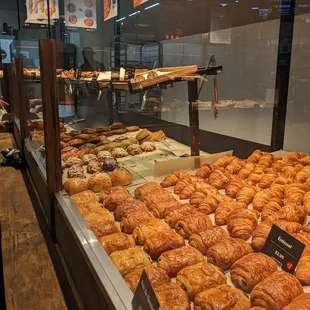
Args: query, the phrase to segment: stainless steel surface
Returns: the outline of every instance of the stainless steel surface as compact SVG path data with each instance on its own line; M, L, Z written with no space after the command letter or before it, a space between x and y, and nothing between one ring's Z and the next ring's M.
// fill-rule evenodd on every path
M55 194L57 200L61 211L66 218L70 227L80 242L83 253L89 262L91 268L101 290L107 294L114 308L118 310L127 310L132 309L131 303L133 295L122 277L97 239L93 232L87 228L87 224L75 206L74 206L69 197L64 191Z

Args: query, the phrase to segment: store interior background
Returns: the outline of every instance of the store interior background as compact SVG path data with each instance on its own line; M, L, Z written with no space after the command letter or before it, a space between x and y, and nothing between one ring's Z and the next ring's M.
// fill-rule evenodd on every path
M232 137L270 146L272 128L273 108L275 97L275 82L278 52L281 1L277 0L214 0L210 1L200 0L189 1L185 0L151 0L134 10L130 0L120 0L120 7L118 19L126 18L116 23L114 18L104 23L102 1L97 1L98 27L97 32L88 32L84 29L73 31L67 30L63 21L64 0L59 0L61 19L52 30L52 34L57 40L77 46L76 67L82 63L82 47L92 46L96 52L96 59L109 68L113 62L114 41L118 39L114 29L118 29L121 42L130 42L127 49L128 62L139 60L146 63L156 62L164 66L173 66L197 64L201 66L205 65L209 55L214 54L218 65L224 66L224 72L218 78L220 100L255 100L264 108L220 110L220 117L215 121L211 110L200 111L200 129L226 136ZM298 0L296 6L296 11L286 123L284 150L310 151L310 115L309 111L310 41L309 33L310 27L310 1ZM25 1L19 1L20 30L18 21L16 1L0 0L0 20L7 23L18 30L13 51L18 56L23 55L27 62L39 65L38 46L38 39L48 37L48 29L34 29L24 28L26 18ZM158 116L164 120L187 126L189 122L186 83L179 83L170 89L162 91L165 106L169 107L177 99L177 110L159 113ZM230 42L226 44L210 43L210 36L212 20L212 7L223 11L223 17L231 26ZM214 100L212 78L205 85L200 97L201 102ZM126 96L126 103L140 100L140 96ZM101 112L105 111L101 103L93 109ZM146 45L141 56L139 47L142 43ZM162 51L161 57L158 57L158 45ZM138 11L141 13L128 16ZM154 5L151 9L144 9Z

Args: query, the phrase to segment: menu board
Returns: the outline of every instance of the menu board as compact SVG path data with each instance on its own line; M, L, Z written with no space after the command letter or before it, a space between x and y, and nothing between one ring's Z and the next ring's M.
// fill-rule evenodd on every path
M106 21L112 18L117 16L118 14L118 9L117 0L104 0L104 21Z
M26 23L32 23L32 22L36 23L48 20L48 7L47 0L28 0L26 1L27 11L27 18ZM59 19L59 9L58 0L49 0L50 19Z
M96 0L65 0L65 16L66 26L69 27L83 28L96 29L97 27L97 15Z
M212 8L211 13L211 20L210 43L221 44L231 44L231 16L228 8L224 7L223 8L219 8L215 7L217 8Z
M149 1L150 0L133 0L133 6L136 7L140 5Z

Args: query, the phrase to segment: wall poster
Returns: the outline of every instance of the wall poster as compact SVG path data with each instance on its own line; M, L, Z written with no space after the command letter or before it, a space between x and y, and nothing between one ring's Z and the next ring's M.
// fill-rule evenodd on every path
M117 0L103 0L104 2L104 21L106 21L112 18L117 16L118 14L118 7Z
M48 9L47 0L27 0L26 3L27 14L27 18L26 23L45 23L48 19ZM50 14L50 18L51 20L55 19L59 19L59 9L58 0L50 0L49 3Z
M133 0L133 6L136 7L140 5L149 1L150 0Z

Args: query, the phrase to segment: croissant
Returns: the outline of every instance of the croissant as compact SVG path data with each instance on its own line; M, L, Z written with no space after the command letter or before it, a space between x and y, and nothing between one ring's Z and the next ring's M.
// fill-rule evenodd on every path
M146 267L145 268L137 269L127 274L124 278L124 279L129 287L133 293L135 292L141 278L143 270L145 271L151 284L154 290L156 287L166 284L170 282L170 278L168 276L165 271L158 267L153 265L150 265Z
M250 162L246 162L248 163L245 163L243 167L239 170L238 174L241 179L247 179L256 166L255 163Z
M258 163L260 166L267 167L271 167L271 166L273 162L273 155L270 153L264 153L259 159Z
M212 168L215 169L220 167L224 168L230 164L233 160L237 159L237 157L236 156L226 155L224 156L223 156L216 160L214 164L212 164Z
M287 178L294 179L296 177L297 173L297 172L293 166L287 166L283 168L281 172L282 175Z
M185 216L180 219L176 224L176 225L175 229L177 233L181 235L182 237L187 238L193 233L197 231L204 230L207 228L212 226L212 222L208 215L205 214L200 212L194 212L189 216Z
M235 262L231 267L230 272L232 281L235 286L240 289L248 293L250 293L257 283L263 280L277 270L277 264L273 259L266 255L262 253L251 253L244 256Z
M263 208L274 196L273 192L272 192L268 190L263 190L261 191L256 193L253 200L253 209L258 211L261 212Z
M212 171L211 166L208 164L204 164L202 167L197 170L196 175L196 176L204 179L208 178Z
M283 208L284 204L283 200L276 197L274 197L263 207L261 215L262 221L266 220L267 218L277 212L282 208Z
M250 162L254 163L258 163L259 160L263 154L264 153L260 150L256 150L248 157L247 161Z
M190 310L190 304L187 295L183 289L176 283L170 282L170 283L159 286L155 288L155 292L159 302L160 306L160 310Z
M265 189L269 188L272 183L277 179L278 175L275 173L266 173L257 184L260 188Z
M298 173L297 171L296 178L296 182L303 183L310 177L310 166L306 166L303 168Z
M165 188L168 187L176 185L176 184L180 179L186 177L184 176L188 176L188 174L184 172L179 171L175 171L173 172L167 176L165 178L161 183L160 185Z
M230 268L233 263L245 255L253 252L251 246L243 240L241 239L227 238L229 239L223 239L208 249L207 252L208 262L217 266L224 271Z
M251 306L249 298L240 290L232 287L232 286L225 284L215 287L197 294L194 300L195 310L214 310L212 309L221 310L248 310Z
M290 274L283 271L277 271L272 274L256 285L252 291L251 296L251 301L252 305L256 306L260 306L269 310L280 310L287 305L292 302L294 298L295 298L303 293L303 288L295 277Z
M310 255L305 255L307 256L302 256L298 264L295 272L295 276L299 281L302 285L310 285L310 272L309 274L310 266Z
M117 207L118 206L124 202L129 200L131 201L133 200L132 196L128 193L128 191L121 187L116 188L118 189L114 189L112 188L111 192L104 200L106 210L107 209L111 211L115 211Z
M176 184L174 188L174 193L178 195L189 185L197 182L197 178L192 177L192 176L189 175L185 177L180 179Z
M192 234L191 235L189 239L189 245L190 245L198 250L203 254L205 255L207 250L212 246L221 240L229 238L229 237L225 230L218 226L212 226L202 231L198 231Z
M153 193L150 193L144 196L143 202L145 203L148 208L149 208L151 204L155 204L162 201L168 201L174 199L175 199L171 193L165 190L161 191L157 191Z
M169 250L173 250L174 249L179 248L185 245L184 240L181 236L172 230L168 231L160 232L148 238L145 243L143 248L145 252L147 252L153 259L157 259L161 254Z
M178 209L171 211L165 218L165 222L172 228L174 228L177 222L183 218L184 217L189 216L197 211L196 210L196 209L190 205L188 204L184 204Z
M135 198L142 200L144 199L144 196L149 195L147 194L153 193L157 191L163 191L162 187L157 183L155 182L150 182L148 183L143 185L139 187L135 190Z
M232 198L235 198L237 193L239 190L244 184L244 182L240 179L233 179L226 185L225 190L226 195Z
M252 173L249 175L248 180L247 178L249 184L254 185L257 183L261 182L260 181L263 177L264 176L264 172L259 172L254 170L256 170L255 168Z
M221 169L215 169L210 175L208 181L208 183L218 189L224 189L230 179L229 178Z
M298 183L291 183L293 184L286 185L284 190L285 196L286 198L295 203L301 205L303 202L303 198L305 194L308 190L307 185Z
M245 163L245 161L241 159L237 158L235 159L228 165L227 165L225 169L228 173L233 174L237 174Z
M165 270L168 276L172 277L176 276L179 271L187 266L190 266L204 261L203 255L196 249L190 246L186 246L168 251L160 255L157 265L164 270Z
M143 251L143 250L138 247L134 247L125 250L113 252L110 256L111 259L113 263L121 274L124 276L133 271L137 269L146 267L150 265L152 261L149 255Z
M274 183L270 186L270 191L275 195L273 196L278 197L282 199L285 197L284 192L285 186L280 184Z
M273 184L277 184L284 185L288 184L293 183L291 178L289 178L282 176L278 176L270 186L271 188Z
M135 242L133 238L133 237L130 236L120 232L119 233L115 233L110 235L101 237L99 241L109 256L112 252L124 250L135 246Z
M245 240L246 240L250 237L257 225L259 215L258 211L239 208L231 212L228 219L227 224L227 228L230 235L234 238L239 238Z
M193 300L197 294L209 289L214 288L227 282L227 279L224 273L217 267L204 261L194 265L186 267L179 272L178 272L176 280L187 293L190 300Z
M199 211L203 213L208 214L215 212L215 211L220 203L226 201L228 202L232 200L231 198L224 195L219 194L221 193L215 193L217 194L212 194L208 195L202 200L197 209Z
M146 212L147 210L147 208L145 204L141 201L137 200L133 200L129 199L124 201L120 204L117 207L114 213L114 215L116 220L119 221L124 217L133 212L137 211Z
M310 177L306 179L305 183L307 186L309 190L310 188Z
M182 190L182 191L179 196L181 200L188 199L190 198L195 191L196 188L194 184L192 183L188 185Z
M224 225L226 224L230 214L233 211L240 208L245 208L248 206L244 203L235 201L229 201L231 202L226 202L220 203L215 211L215 221L216 225Z
M264 221L259 224L253 233L251 245L253 249L257 251L261 251L262 250L264 246L273 224L269 222ZM273 223L281 229L289 233L294 233L299 232L302 226L300 223L283 221L277 221Z
M305 210L308 215L310 215L310 191L309 191L304 195L303 200L303 202Z
M284 160L287 161L292 161L290 162L298 161L302 158L308 155L307 153L301 152L290 152L284 156Z
M154 201L149 207L150 212L156 217L159 218L164 218L170 211L171 210L177 209L182 204L177 200L171 195L170 199L164 196Z
M91 229L97 238L99 239L104 236L120 232L120 229L114 221L102 221L101 223L97 223L97 225L88 225L89 229Z
M196 191L204 193L206 195L207 195L211 194L216 193L218 192L216 188L213 186L205 182L197 182L195 185L195 189Z
M130 234L133 232L134 228L140 224L145 223L149 221L154 218L152 214L148 211L142 211L138 209L138 210L132 212L121 218L120 227L122 232L128 233Z
M291 303L283 308L283 310L305 310L310 309L310 293L305 293L301 295L300 295L294 299Z
M309 222L304 226L303 226L302 230L305 232L310 233L310 222Z
M254 187L250 186L243 186L245 187L241 187L237 193L236 198L236 199L238 202L242 202L248 205L253 201L254 197L257 192L257 191Z
M197 208L200 204L202 200L206 197L206 196L207 195L199 191L197 191L193 193L190 199L190 204L195 207Z
M310 234L305 232L298 232L300 233L296 233L292 234L294 238L298 240L304 244L306 246L302 254L302 256L310 256Z
M170 228L168 224L158 219L153 219L151 220L146 222L139 225L135 227L132 234L137 244L143 245L145 243L146 239L151 237L159 232L164 231L170 230Z

